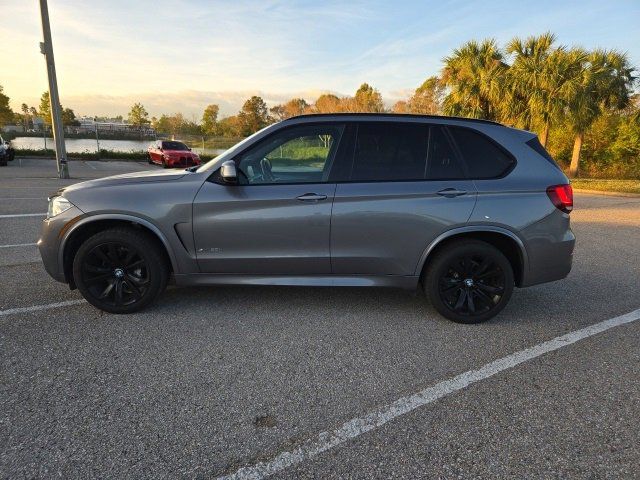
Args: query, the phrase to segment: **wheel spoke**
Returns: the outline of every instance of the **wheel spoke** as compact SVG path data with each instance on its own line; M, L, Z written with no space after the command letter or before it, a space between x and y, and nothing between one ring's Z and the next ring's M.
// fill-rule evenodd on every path
M97 266L85 263L82 267L86 272L93 273L111 273L111 269L107 267Z
M491 265L491 263L492 263L490 259L486 257L484 257L480 263L478 265L474 273L477 276L481 275L486 272Z
M115 281L111 281L113 282L109 282L109 283L107 286L99 296L98 298L101 299L107 298L113 289L115 284Z
M501 270L497 267L475 277L478 279L490 278L489 277L501 275Z
M124 268L130 268L128 264L129 264L136 254L136 252L132 250L127 250L127 253L124 260L122 262L122 266L123 264Z
M144 266L145 264L144 260L139 260L129 265L125 265L125 267L128 271L129 270L135 269L135 268Z
M473 299L472 291L467 291L467 301L468 309L471 314L475 314L476 308Z
M456 303L454 307L455 310L461 310L465 302L467 294L467 292L465 289L461 289Z
M138 286L142 286L146 285L149 281L148 279L135 276L136 275L127 274L126 276L129 281L134 284Z
M123 303L123 283L125 283L121 280L117 280L115 284L115 301L117 305L122 305Z
M495 295L499 295L503 293L505 288L501 287L493 286L481 283L477 283L476 285L478 289L479 289L485 292Z
M101 261L110 266L113 267L113 263L111 259L107 256L100 246L98 246L91 252L95 252L95 254Z
M93 285L97 283L102 282L112 277L112 273L110 272L108 273L104 273L85 280L86 285Z
M138 288L133 283L126 280L124 280L123 283L129 290L132 293L136 300L140 299L142 296L142 294Z
M477 288L476 292L477 298L482 300L481 304L482 303L484 303L490 308L491 308L496 305L492 298L488 296L485 292Z
M108 247L108 256L111 260L113 265L117 265L120 262L118 253L115 245L111 243L109 243L107 249Z

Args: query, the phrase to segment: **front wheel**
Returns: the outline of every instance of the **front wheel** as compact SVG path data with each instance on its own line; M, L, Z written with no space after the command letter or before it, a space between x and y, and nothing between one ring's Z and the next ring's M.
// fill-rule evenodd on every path
M102 231L87 239L80 247L74 258L73 265L73 278L79 290L87 301L99 309L112 313L131 313L142 309L154 301L166 287L169 269L161 248L152 236L142 231L118 228Z
M514 286L513 269L504 254L490 244L475 240L461 240L452 243L436 254L429 264L424 279L424 289L428 298L436 310L445 317L455 322L468 324L481 323L494 317L505 307L511 296Z

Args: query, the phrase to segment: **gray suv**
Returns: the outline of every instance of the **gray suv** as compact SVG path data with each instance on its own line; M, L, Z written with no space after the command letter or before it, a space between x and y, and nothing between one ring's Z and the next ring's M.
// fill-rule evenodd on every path
M564 278L570 271L575 238L568 223L573 201L570 183L533 134L488 121L434 116L375 114L302 115L270 126L249 137L207 164L189 169L128 174L84 182L62 189L50 198L49 210L38 244L46 270L57 280L78 288L90 304L114 314L134 312L152 303L163 291L169 280L181 286L230 284L255 285L421 287L434 307L444 316L456 322L478 323L497 315L509 301L514 286L523 287Z

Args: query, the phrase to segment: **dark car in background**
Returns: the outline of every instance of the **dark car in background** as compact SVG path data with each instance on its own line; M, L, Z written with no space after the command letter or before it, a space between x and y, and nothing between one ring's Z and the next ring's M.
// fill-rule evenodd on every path
M200 165L200 157L185 144L183 142L170 140L158 140L156 143L148 147L148 163L159 164L166 168L182 168Z
M570 272L575 238L569 225L574 196L567 178L532 133L488 121L432 116L377 114L333 114L294 117L261 130L198 169L137 173L93 180L66 187L52 197L38 244L46 270L56 279L78 288L86 299L101 310L124 314L145 308L159 296L170 279L178 285L265 284L300 286L343 286L421 288L441 315L460 323L478 323L493 317L506 306L515 287L525 287L564 278Z
M5 140L1 135L0 138L0 166L6 166L8 162L13 160L15 156L15 150L11 146L10 142Z

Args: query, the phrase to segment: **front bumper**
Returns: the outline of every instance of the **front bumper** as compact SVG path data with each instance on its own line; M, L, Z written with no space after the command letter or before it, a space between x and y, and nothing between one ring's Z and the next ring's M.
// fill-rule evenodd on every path
M60 282L69 283L64 271L63 258L61 250L61 245L64 238L70 227L78 221L84 213L76 207L73 207L68 210L52 218L48 218L42 221L40 238L37 243L38 248L46 271L51 277Z
M200 161L190 156L182 156L178 157L171 157L166 163L171 167L183 167L185 168L197 165L200 165Z

